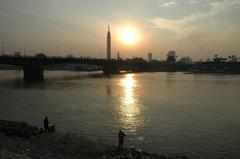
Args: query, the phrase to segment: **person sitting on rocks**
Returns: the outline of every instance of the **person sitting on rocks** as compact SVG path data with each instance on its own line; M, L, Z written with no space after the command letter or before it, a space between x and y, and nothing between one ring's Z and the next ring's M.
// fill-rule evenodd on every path
M47 133L49 129L49 125L48 116L46 116L43 122L44 124L44 129L45 133Z
M54 133L55 131L55 125L54 125L50 127L49 126L48 132L50 133Z

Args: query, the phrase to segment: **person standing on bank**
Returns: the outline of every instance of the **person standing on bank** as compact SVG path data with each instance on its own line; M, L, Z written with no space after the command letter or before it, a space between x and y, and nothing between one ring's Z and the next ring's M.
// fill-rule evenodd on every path
M126 136L124 132L121 130L119 130L118 136L119 142L118 146L119 152L122 152L123 151L124 137Z
M45 133L47 133L49 128L49 125L48 116L46 116L43 122L44 124L44 129Z

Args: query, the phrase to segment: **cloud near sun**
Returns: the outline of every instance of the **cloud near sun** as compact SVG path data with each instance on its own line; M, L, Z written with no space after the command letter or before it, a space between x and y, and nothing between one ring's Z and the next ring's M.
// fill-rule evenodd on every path
M176 9L180 4L184 3L189 5L193 5L202 6L200 5L208 6L208 11L204 12L200 12L200 11L187 15L181 18L175 19L168 18L162 17L155 17L149 20L149 21L153 26L155 28L163 29L168 30L173 32L178 36L186 35L187 34L196 30L202 30L207 29L208 31L212 29L218 29L219 25L225 22L218 20L220 16L225 16L223 17L229 16L228 20L232 20L233 22L232 26L236 23L236 19L231 19L231 13L237 12L240 13L240 1L238 0L183 0L171 0L160 3L160 7L169 9L171 8ZM239 26L240 23L235 24Z

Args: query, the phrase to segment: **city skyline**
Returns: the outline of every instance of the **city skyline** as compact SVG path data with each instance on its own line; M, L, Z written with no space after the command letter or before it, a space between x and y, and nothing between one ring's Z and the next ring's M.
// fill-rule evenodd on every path
M99 2L70 0L72 1L58 0L47 1L25 0L20 1L12 0L8 1L0 0L0 17L2 25L0 32L1 38L0 40L5 42L5 53L12 54L20 49L25 50L30 56L34 53L43 51L49 53L49 56L65 56L70 53L77 56L106 57L106 39L107 24L111 24L112 42L112 55L115 59L119 50L121 57L126 58L134 56L138 56L147 58L147 53L152 52L155 59L166 59L166 55L169 50L175 50L179 56L189 56L196 60L202 58L207 58L211 57L215 54L226 57L233 54L240 56L240 49L238 45L240 38L238 36L240 23L238 19L240 4L240 0L206 0L202 1L194 0L181 1L171 0L149 0L151 1L137 0L117 2L106 0ZM119 29L129 27L134 28L140 37L138 42L134 45L125 45L119 38Z

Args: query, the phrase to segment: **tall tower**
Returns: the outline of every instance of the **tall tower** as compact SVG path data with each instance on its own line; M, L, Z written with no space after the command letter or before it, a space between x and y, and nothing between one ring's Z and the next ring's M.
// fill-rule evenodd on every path
M5 53L5 44L3 40L2 42L2 55L6 54Z
M107 59L110 60L111 58L111 39L110 26L108 25L107 39Z

